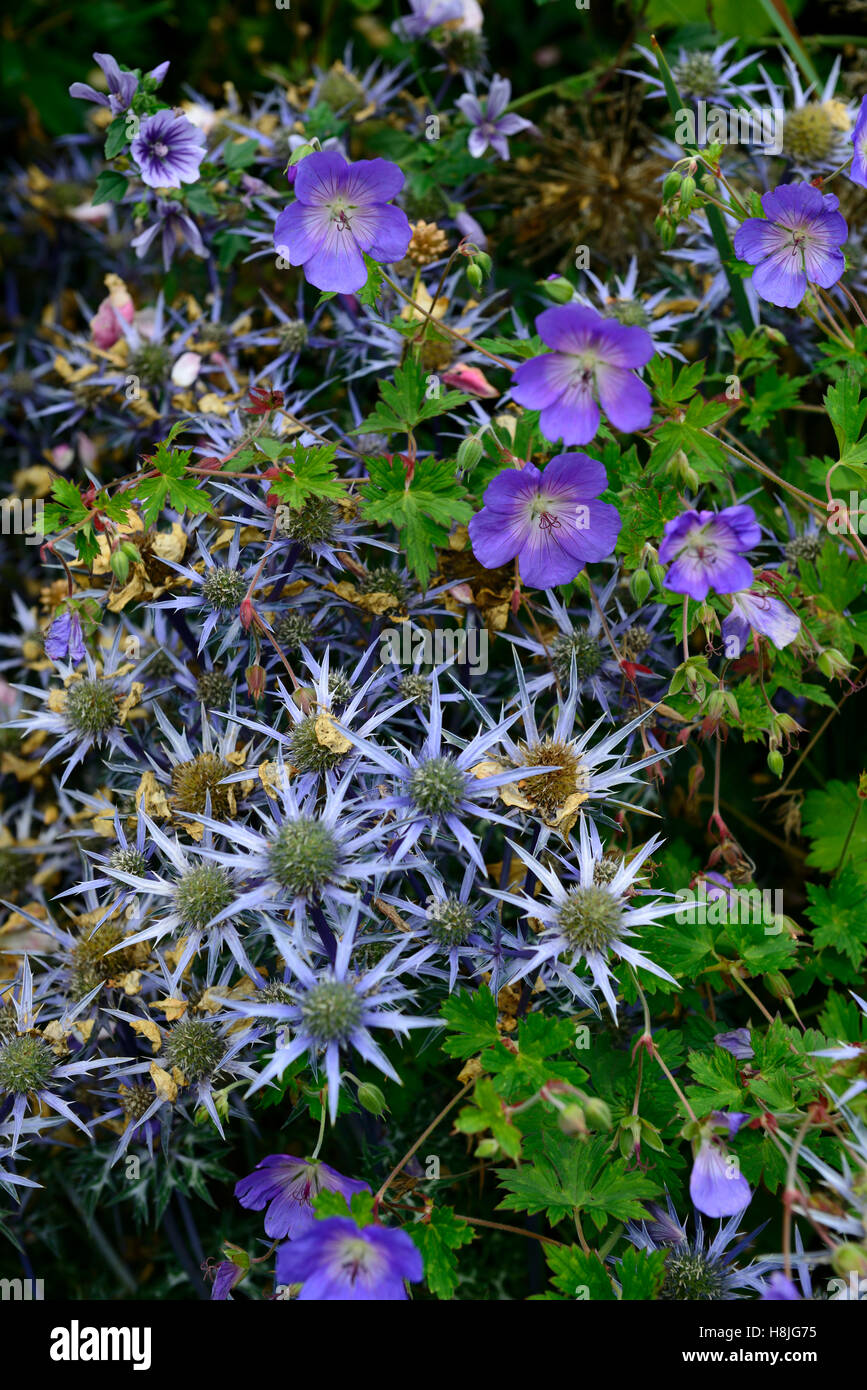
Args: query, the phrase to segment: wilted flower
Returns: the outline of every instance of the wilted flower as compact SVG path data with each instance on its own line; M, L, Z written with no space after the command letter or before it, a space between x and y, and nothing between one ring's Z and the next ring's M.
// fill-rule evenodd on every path
M800 632L801 624L797 615L782 601L765 593L747 591L733 594L731 613L723 620L721 632L725 645L734 639L739 653L745 651L751 630L768 638L778 650L793 642Z

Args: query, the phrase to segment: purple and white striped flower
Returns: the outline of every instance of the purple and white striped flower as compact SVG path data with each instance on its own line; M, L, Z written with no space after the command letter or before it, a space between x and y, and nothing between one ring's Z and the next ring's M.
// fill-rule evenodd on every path
M184 115L165 109L142 119L139 130L131 145L131 155L137 165L143 182L152 188L180 188L182 184L192 184L198 180L200 166L205 154L205 135Z

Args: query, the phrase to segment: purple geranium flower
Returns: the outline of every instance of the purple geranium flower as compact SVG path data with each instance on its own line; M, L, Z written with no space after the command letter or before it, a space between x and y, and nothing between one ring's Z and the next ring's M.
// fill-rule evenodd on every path
M86 100L110 109L115 116L129 109L138 87L138 78L134 72L122 71L117 62L111 55L96 52L91 56L104 73L108 88L108 94L101 93L88 84L79 82L73 83L69 88L69 95L74 98ZM155 87L160 85L170 64L166 61L145 75L152 80Z
M753 592L740 592L733 596L731 613L722 621L722 637L728 651L730 641L734 638L739 655L745 651L751 630L768 638L777 649L781 649L793 641L799 633L801 625L799 618L780 600L769 595Z
M755 267L752 279L755 290L762 299L780 307L796 307L803 300L809 282L827 289L839 280L845 268L845 259L840 247L849 235L846 221L838 211L839 201L836 196L822 193L809 183L781 185L761 197L765 218L748 218L736 232L733 245L737 256Z
M525 407L541 410L540 427L547 439L584 444L594 437L600 421L600 405L615 428L628 433L649 426L652 410L650 391L632 370L647 364L654 352L651 336L641 327L624 325L603 317L592 308L572 304L546 309L536 320L536 332L553 351L521 364L514 373L512 393L514 400Z
M178 188L182 185L197 182L199 175L199 168L205 153L205 135L185 116L166 108L142 119L138 134L132 142L131 151L144 183L153 188Z
M244 1208L260 1211L267 1206L264 1228L268 1237L296 1239L314 1224L312 1200L322 1189L342 1193L348 1202L355 1193L370 1190L369 1185L363 1181L347 1178L323 1162L310 1160L286 1154L273 1154L265 1157L252 1173L235 1184L235 1196Z
M761 533L752 507L742 504L723 509L718 513L690 510L665 524L663 540L659 549L659 560L670 565L665 578L665 587L675 593L687 594L697 601L704 601L709 591L729 594L749 587L754 573L742 554L758 543Z
M243 1277L246 1272L244 1268L231 1261L227 1260L219 1263L212 1271L213 1282L211 1301L232 1301L231 1290Z
M468 150L473 157L480 158L490 145L502 160L509 159L509 149L506 137L516 134L530 126L531 122L513 113L503 114L511 98L511 82L496 74L492 79L483 106L472 85L469 91L459 98L456 105L474 128L469 135Z
M755 1056L751 1041L749 1028L743 1027L714 1035L714 1043L728 1052L738 1060L749 1060Z
M867 95L862 100L860 110L852 134L854 152L852 162L849 171L849 177L857 184L867 188Z
M336 151L320 151L307 156L297 167L294 189L298 199L277 217L274 240L277 252L295 266L302 266L307 281L324 292L353 293L366 284L367 272L362 253L383 264L403 258L413 233L404 212L389 204L403 186L404 175L395 163L379 158L350 164Z
M280 1284L302 1284L299 1300L342 1300L390 1301L408 1299L404 1281L418 1282L423 1278L423 1258L409 1235L403 1230L374 1225L360 1228L350 1218L333 1217L317 1221L299 1238L281 1246L277 1252L276 1277Z
M713 1135L707 1133L702 1139L695 1157L689 1187L691 1200L698 1211L707 1216L716 1217L732 1216L744 1210L751 1200L752 1194L747 1182L730 1159L723 1143Z
M74 666L81 662L85 655L85 647L80 618L77 612L66 609L51 624L46 635L44 647L46 655L53 661L68 661Z
M522 581L530 587L548 588L571 581L588 561L601 560L612 553L622 524L616 507L596 500L608 482L603 464L582 453L565 453L552 458L543 473L532 464L502 471L488 485L483 496L483 508L469 522L469 533L475 557L484 566L493 570L517 555Z
M794 1283L780 1271L776 1271L771 1276L761 1295L762 1301L788 1301L801 1300L802 1296L798 1291Z

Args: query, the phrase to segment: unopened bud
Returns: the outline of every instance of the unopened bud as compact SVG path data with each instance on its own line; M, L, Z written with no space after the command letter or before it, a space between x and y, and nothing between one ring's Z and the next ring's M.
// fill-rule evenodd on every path
M259 665L252 665L246 669L245 676L248 693L255 702L261 700L265 693L266 679L265 669Z
M591 1097L584 1103L584 1112L587 1122L591 1128L608 1131L612 1128L613 1122L610 1109L606 1102L596 1097Z
M374 1083L366 1082L359 1085L357 1093L358 1100L364 1109L377 1116L384 1114L389 1109L383 1091Z
M583 1107L575 1102L564 1106L562 1110L558 1110L557 1122L561 1131L568 1135L586 1134L588 1128Z
M782 776L784 768L784 759L782 753L777 749L773 749L768 753L767 760L767 764L771 772L778 777Z
M832 1266L838 1275L846 1276L853 1272L860 1276L867 1276L867 1251L850 1241L838 1246L831 1257Z
M837 678L850 669L851 665L839 650L827 647L820 655L817 661L818 668L828 679Z
M482 288L483 280L483 275L481 270L476 264L472 263L467 266L466 273L467 278L472 287L477 290Z
M475 435L470 435L462 441L457 450L456 461L458 471L462 473L469 472L477 464L483 453L483 447L480 439Z
M112 572L119 583L124 584L128 576L130 567L130 558L121 550L116 550L109 556L109 565Z
M769 972L763 976L763 984L774 997L780 1000L788 999L793 997L793 991L786 978L781 972Z
M481 1159L493 1158L497 1156L500 1150L499 1142L491 1138L482 1140L477 1146L475 1152L475 1157Z
M573 286L565 277L555 276L548 279L538 281L537 284L547 297L556 303L565 304L572 302L574 293Z
M663 565L657 561L651 563L648 567L648 572L654 587L658 592L663 590L666 571Z
M682 179L681 174L676 170L671 170L665 179L662 187L663 201L668 202L680 191Z
M634 572L630 580L630 592L634 602L638 606L642 605L646 600L652 588L652 582L650 576L645 569L639 569Z

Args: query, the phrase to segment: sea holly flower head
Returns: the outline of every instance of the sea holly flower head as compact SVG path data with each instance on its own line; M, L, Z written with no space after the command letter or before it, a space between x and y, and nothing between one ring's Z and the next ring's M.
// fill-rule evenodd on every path
M737 256L755 267L752 279L755 290L762 299L777 306L793 308L800 304L810 283L827 289L839 280L845 268L845 259L841 247L848 237L847 223L838 210L839 201L836 196L822 193L809 183L781 185L761 197L764 218L748 218L736 232L733 245Z
M480 158L490 146L501 159L509 159L508 136L515 135L533 123L513 113L504 114L511 98L511 82L496 74L491 80L486 98L479 99L470 78L470 90L458 99L457 106L473 127L468 139L468 150L474 158Z
M586 306L571 304L546 309L536 320L537 333L552 351L522 363L514 372L512 394L514 400L528 409L540 409L540 428L547 439L580 444L590 442L600 425L600 406L614 428L628 433L649 426L652 413L651 392L635 373L654 356L653 340L647 330L608 319Z
M325 150L308 155L298 164L294 187L296 201L281 212L276 221L274 243L278 253L295 266L302 266L307 281L321 290L350 294L362 288L368 276L363 255L383 264L403 258L413 233L405 214L390 203L403 187L404 177L397 165L380 158L349 163L336 151Z
M852 140L854 151L851 165L848 172L852 181L867 188L867 95L862 100L857 119L852 134Z
M330 1217L313 1223L306 1233L280 1247L277 1253L276 1276L278 1284L302 1284L298 1300L335 1301L363 1300L370 1301L395 1301L408 1299L404 1281L417 1282L423 1278L423 1257L406 1231L375 1225L360 1228L350 1218Z
M528 462L523 468L503 470L489 484L483 497L483 508L468 524L474 555L486 568L495 569L517 555L522 581L530 587L547 588L572 581L588 561L600 560L613 553L621 523L616 507L596 500L608 483L603 464L580 452L554 456L543 472Z
M659 548L659 561L670 566L665 577L665 585L671 592L685 594L697 601L703 601L710 591L727 594L748 588L753 578L752 568L743 557L744 553L759 542L761 534L753 509L748 505L742 504L723 509L719 513L690 510L665 524L663 540Z
M132 142L131 153L144 183L152 188L180 188L182 184L193 184L199 179L199 169L205 153L205 135L184 116L166 108L142 119L139 132Z
M312 1200L319 1192L325 1190L342 1193L349 1204L354 1193L371 1190L364 1181L347 1178L320 1160L309 1160L289 1154L271 1154L262 1159L254 1171L236 1184L235 1195L244 1208L255 1210L267 1208L264 1223L265 1233L272 1239L297 1239L315 1224Z

